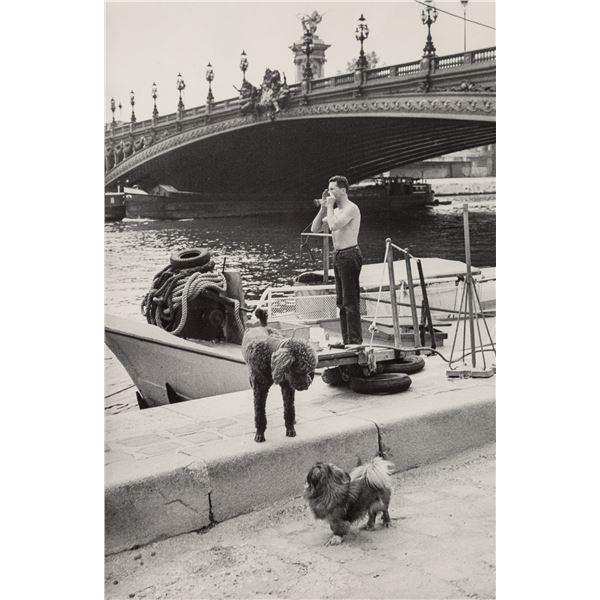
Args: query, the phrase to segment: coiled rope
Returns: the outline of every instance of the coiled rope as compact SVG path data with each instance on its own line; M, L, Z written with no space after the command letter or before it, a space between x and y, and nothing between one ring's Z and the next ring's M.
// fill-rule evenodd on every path
M214 271L215 264L212 259L202 266L183 269L178 269L169 265L156 274L153 280L151 288L144 298L141 305L141 312L146 318L148 323L158 326L176 335L181 333L187 323L189 303L194 301L205 291L226 292L226 280L224 274ZM240 302L231 298L234 305L234 311L236 326L243 333L244 327L240 314Z

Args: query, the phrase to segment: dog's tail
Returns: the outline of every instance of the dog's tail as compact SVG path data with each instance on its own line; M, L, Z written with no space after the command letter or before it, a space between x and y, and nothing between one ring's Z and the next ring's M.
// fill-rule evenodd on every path
M263 327L267 327L268 317L267 313L264 309L260 308L257 308L254 313L254 314L259 321Z
M386 489L391 489L391 480L390 476L394 468L394 464L380 457L376 457L371 461L364 465L357 466L351 473L351 480L353 481L358 479L365 478L368 484L371 488L383 490Z

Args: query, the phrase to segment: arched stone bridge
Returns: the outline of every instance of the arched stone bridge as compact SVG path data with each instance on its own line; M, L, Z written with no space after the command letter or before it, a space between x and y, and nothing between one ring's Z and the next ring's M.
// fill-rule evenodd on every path
M394 167L456 151L495 142L495 47L350 73L289 86L290 96L286 107L274 115L242 114L238 97L135 123L105 125L105 186L112 189L126 181L147 189L159 183L171 184L182 190L225 192L319 192L331 174L345 174L352 183Z

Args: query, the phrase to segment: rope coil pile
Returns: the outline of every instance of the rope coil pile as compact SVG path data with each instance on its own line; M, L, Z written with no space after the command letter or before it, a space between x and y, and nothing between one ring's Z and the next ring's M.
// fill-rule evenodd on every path
M215 262L211 259L202 266L186 268L177 268L169 265L156 274L153 280L151 288L144 298L141 305L141 311L148 323L158 326L176 335L180 334L185 327L188 315L188 305L205 291L226 292L227 286L225 276L221 273L214 271ZM239 301L233 300L236 324L243 332L243 326L239 313Z

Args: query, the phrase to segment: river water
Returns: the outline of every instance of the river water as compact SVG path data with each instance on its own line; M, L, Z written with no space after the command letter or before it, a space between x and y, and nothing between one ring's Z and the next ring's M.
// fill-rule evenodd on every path
M315 252L314 261L306 251L300 252L300 233L310 222L311 214L281 214L171 221L133 220L105 224L105 308L107 313L141 319L140 304L148 290L155 274L168 264L171 251L194 247L208 247L219 269L225 258L227 267L238 269L241 273L247 299L257 299L269 284L288 284L302 271L321 268L319 252ZM453 204L393 214L382 212L370 214L363 210L359 240L365 264L381 262L384 256L384 240L389 236L399 247L407 247L414 256L465 260L462 203L469 203L470 240L472 264L478 267L496 266L496 212L495 194L454 197L444 197ZM316 239L311 245L321 246Z

